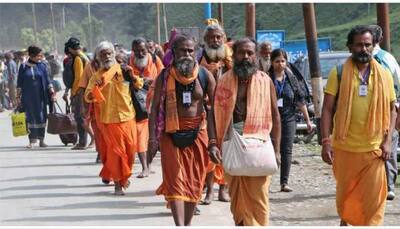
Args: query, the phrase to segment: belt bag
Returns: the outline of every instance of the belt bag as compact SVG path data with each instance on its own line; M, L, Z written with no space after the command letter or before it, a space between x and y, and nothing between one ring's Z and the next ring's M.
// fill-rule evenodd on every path
M223 143L222 152L222 161L225 172L233 176L248 176L252 177L263 176L273 175L278 169L274 151L271 140L265 141L254 138L247 138L238 134L236 130L232 130L233 133L231 139Z
M181 130L170 134L174 145L179 148L184 148L189 146L192 145L197 138L198 137L199 129L194 129L196 130Z

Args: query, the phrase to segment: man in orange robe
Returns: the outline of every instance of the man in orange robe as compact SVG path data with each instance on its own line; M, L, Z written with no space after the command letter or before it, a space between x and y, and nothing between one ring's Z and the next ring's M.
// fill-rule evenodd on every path
M387 191L387 183L385 171L385 162L389 157L391 150L391 138L396 118L395 102L396 98L393 83L393 79L389 72L380 65L372 56L374 41L372 31L366 26L356 26L348 34L347 46L352 54L342 66L340 73L336 67L331 71L325 91L321 120L322 150L321 154L323 161L333 166L333 172L336 179L336 201L337 211L341 220L340 225L369 226L383 225L384 214ZM333 126L332 137L330 135Z
M111 177L115 184L115 195L124 195L123 189L126 189L130 183L128 179L131 176L134 159L134 152L136 152L136 131L135 112L132 106L132 101L130 92L129 83L123 76L121 66L115 61L115 51L113 46L110 42L102 41L96 49L96 56L100 64L100 68L90 80L85 92L85 100L89 103L95 102L99 109L99 117L95 117L102 124L98 126L102 134L106 147L106 158L104 165L109 172ZM143 82L141 79L132 77L135 87L139 88L143 86Z
M238 133L246 137L250 137L260 139L266 141L272 141L278 165L280 160L279 148L281 131L280 118L276 100L276 95L274 85L272 81L266 73L257 70L256 59L256 42L248 38L244 38L236 41L233 46L233 52L234 64L233 69L225 73L218 81L213 108L215 116L217 143L220 149L224 140L229 140L232 128ZM231 211L236 225L241 226L264 226L268 225L269 219L269 208L268 193L271 176L232 176L225 172L225 178L229 187L229 193L231 200ZM219 151L210 151L210 156L214 163L221 163L222 158Z
M144 88L148 90L150 86L160 73L163 68L162 60L156 55L154 60L152 56L149 52L148 53L146 40L142 38L137 38L132 43L132 50L133 54L130 59L130 66L133 70L133 74L140 77L144 80ZM149 166L151 166L147 164L147 156L146 154L149 135L148 128L148 117L138 117L137 115L136 119L138 143L137 142L138 152L139 159L142 165L142 172L136 178L141 178L148 177L149 173ZM153 89L150 94L148 94L150 101L153 94Z
M204 36L205 46L201 53L199 61L200 65L204 67L212 73L216 81L227 71L232 68L232 56L231 49L224 43L225 37L226 39L225 32L219 24L211 24L206 27L204 32ZM206 195L204 199L200 204L208 205L212 202L213 198L213 189L214 181L220 185L218 197L218 201L229 202L229 197L225 191L225 181L223 175L223 170L222 165L216 165L211 160L208 166L208 171L206 179L206 184L207 190Z
M200 201L209 159L207 152L209 144L209 138L215 142L215 132L212 111L206 115L204 107L204 95L207 94L212 102L215 86L215 81L212 75L206 70L207 74L203 80L207 84L205 88L199 78L200 67L195 60L194 51L194 42L191 38L184 36L178 36L171 46L174 51L174 58L172 66L168 68L156 80L154 97L149 120L150 134L148 152L150 162L156 153L160 142L161 161L163 176L163 182L155 193L163 195L171 208L176 226L190 226L196 204Z

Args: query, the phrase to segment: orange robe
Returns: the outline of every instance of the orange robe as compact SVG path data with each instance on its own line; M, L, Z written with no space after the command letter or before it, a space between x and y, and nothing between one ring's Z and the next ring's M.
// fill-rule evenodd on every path
M263 226L268 225L269 217L268 189L270 181L270 176L253 177L241 176L231 176L225 172L225 178L229 187L229 194L231 198L231 210L236 225L242 223L246 226ZM270 96L270 86L272 83L271 79L264 72L258 71L252 77L247 89L247 110L246 119L244 124L243 135L247 137L252 137L265 140L270 141L269 135L272 128L271 101ZM217 142L218 146L221 147L228 129L231 123L237 96L238 84L238 80L231 69L222 76L217 85L214 103L214 110L216 126Z
M387 182L385 170L385 163L380 157L382 153L380 150L366 153L348 152L336 149L334 151L333 170L336 180L337 187L336 190L336 203L338 213L341 219L354 226L378 226L383 224L387 192Z
M133 68L133 75L143 75L144 79L153 80L155 83L155 80L164 67L159 57L156 57L156 63L153 63L152 55L148 53L147 55L148 63L146 67L142 70L138 69L135 65L134 60L134 55L131 56L129 65ZM138 140L137 144L138 152L142 153L147 151L147 148L149 136L148 119L137 121L137 140ZM147 103L150 103L154 93L154 89L153 86L150 86L147 96Z
M157 195L163 195L167 201L179 200L196 203L201 200L202 190L205 181L207 165L209 160L207 146L208 148L208 137L205 125L199 132L198 136L193 145L182 149L177 147L173 144L172 140L168 133L163 133L160 140L161 161L163 176L163 182L156 192ZM198 128L201 122L204 122L204 117L186 118L179 118L179 125L181 130Z

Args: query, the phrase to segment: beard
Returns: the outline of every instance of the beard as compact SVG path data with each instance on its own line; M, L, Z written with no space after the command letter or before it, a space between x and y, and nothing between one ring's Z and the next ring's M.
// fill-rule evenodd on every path
M234 61L234 65L233 69L234 73L238 76L238 78L242 80L246 80L250 78L257 70L257 67L255 63L250 61L244 60L242 61Z
M196 63L192 57L181 57L177 59L175 59L174 64L174 65L180 74L184 76L190 76L194 69L196 65Z
M373 56L369 53L365 52L354 52L352 55L353 62L354 61L360 63L369 63L371 61L372 57Z
M100 62L100 67L104 69L110 69L112 65L113 66L115 63L116 65L116 61L113 57L113 59L109 58L111 59L108 59L102 62Z
M214 48L207 45L209 44L205 44L205 51L208 57L211 61L216 61L220 60L225 59L225 49L224 45L220 45L218 48Z
M148 62L148 57L147 55L141 58L139 58L135 56L134 62L136 67L140 69L144 69L147 66Z

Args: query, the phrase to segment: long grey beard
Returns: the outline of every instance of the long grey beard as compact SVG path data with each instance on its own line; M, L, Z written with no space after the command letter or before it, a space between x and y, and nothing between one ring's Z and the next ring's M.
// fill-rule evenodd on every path
M210 60L215 61L221 60L225 58L225 49L224 45L222 45L216 49L213 48L208 46L209 45L205 44L205 51Z
M237 62L235 61L233 69L234 73L238 76L238 78L242 80L246 80L250 78L251 76L257 72L257 68L256 64L248 61L243 61Z
M144 69L147 66L148 62L148 56L146 55L145 57L141 58L139 58L135 57L135 66L140 69Z
M177 59L174 64L176 68L181 75L186 76L190 75L193 71L196 64L196 62L192 59L194 58L187 57L183 57L178 59Z
M116 60L114 59L110 60L108 60L104 62L102 62L100 63L100 67L104 69L110 69L116 62Z

